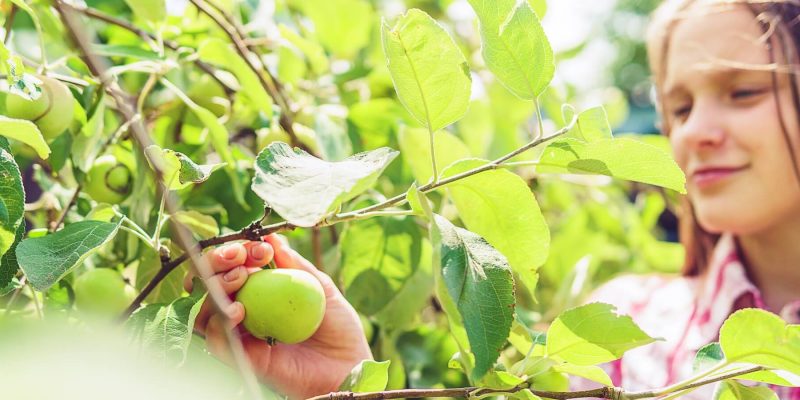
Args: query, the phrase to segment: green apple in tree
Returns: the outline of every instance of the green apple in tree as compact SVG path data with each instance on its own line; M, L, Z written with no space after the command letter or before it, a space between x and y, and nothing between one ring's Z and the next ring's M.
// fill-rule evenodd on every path
M131 171L127 166L118 161L114 155L106 154L96 159L86 176L85 187L86 193L96 201L112 204L118 204L127 198L130 193L132 186Z
M282 343L292 344L304 341L313 335L319 327L325 314L326 305L324 291L318 280L308 272L295 269L267 269L251 274L236 296L236 300L243 304L245 311L243 325L253 336L268 340L274 339Z
M7 95L6 100L6 112L9 117L29 120L35 123L47 142L51 142L69 127L74 117L74 98L66 85L54 79L44 76L37 77L42 81L41 87L42 93L37 99L32 101L16 95Z
M75 294L75 303L78 310L88 313L107 316L118 315L129 306L136 296L134 288L126 284L120 273L115 270L107 268L96 268L85 272L76 279L73 286Z

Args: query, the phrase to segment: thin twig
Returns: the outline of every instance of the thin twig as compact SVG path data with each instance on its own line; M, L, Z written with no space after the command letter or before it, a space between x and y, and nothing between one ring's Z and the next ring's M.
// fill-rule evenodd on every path
M258 66L255 62L256 57L250 56L251 50L244 41L243 33L238 31L235 23L224 13L218 12L218 7L210 6L209 2L201 0L190 0L190 2L202 12L211 18L226 34L234 45L234 47L249 68L257 77L262 87L278 104L281 109L279 123L284 131L289 135L290 139L291 145L302 149L310 154L316 155L314 151L300 141L293 128L293 123L291 117L292 111L288 104L287 100L279 90L279 85L274 77L260 61Z
M659 389L644 391L626 393L625 397L631 400L645 398L659 397L671 393L675 393L686 390L692 389L709 384L755 372L767 370L767 368L761 366L757 366L728 373L705 379L679 386L674 385Z
M3 43L7 44L9 39L11 35L11 28L13 24L16 14L18 10L16 4L11 3L11 8L5 22L4 29L5 30L4 34Z
M82 188L79 183L78 185L70 199L70 200L62 211L57 220L52 222L49 228L49 232L55 232L61 225L64 221L69 211L76 203Z
M337 392L310 398L306 400L368 400L410 398L433 398L446 397L465 398L490 394L514 393L527 388L526 384L510 389L495 389L471 387L436 389L408 389L361 393L345 392ZM598 389L570 392L560 392L529 389L533 394L543 398L558 399L597 398L612 399L620 390L612 387L603 387Z
M104 13L98 10L88 7L72 4L63 4L66 6L91 18L99 20L125 29L149 41L153 41L158 39L157 35L144 30L135 26L124 20ZM231 87L217 76L213 67L202 61L193 59L193 63L201 70L212 77L217 83L221 85L228 97L237 91ZM168 48L174 51L178 50L181 46L176 42L170 40L166 40L162 43Z
M453 182L482 172L502 167L504 162L527 150L553 139L569 131L576 121L574 117L571 123L550 136L533 141L487 164L442 180L435 184L432 183L419 188L419 192L426 193ZM261 240L261 236L293 230L298 227L286 221L265 226L261 226L258 221L238 232L205 240L201 240L198 245L200 249L233 241L242 240ZM317 223L314 227L330 226L339 223L378 216L395 215L410 215L409 211L382 211L391 206L400 204L406 200L407 193L403 193L380 203L350 212L336 215ZM174 269L189 258L184 254L162 265L162 269L157 273L126 310L124 315L128 315L138 308L145 297Z

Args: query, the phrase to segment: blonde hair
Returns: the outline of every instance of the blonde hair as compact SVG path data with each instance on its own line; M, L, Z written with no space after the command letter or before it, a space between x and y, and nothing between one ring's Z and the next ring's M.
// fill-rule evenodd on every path
M731 8L744 6L751 11L762 29L771 64L784 66L793 73L788 74L790 82L794 115L783 115L782 107L777 107L777 112L787 146L793 163L795 176L800 185L800 168L790 140L785 118L800 119L800 97L797 80L797 55L800 51L800 0L666 0L653 12L647 35L648 56L656 87L657 107L660 112L662 133L669 136L671 125L669 118L661 112L663 108L663 97L661 92L665 78L668 52L673 28L689 14L694 15L700 10L711 13ZM683 196L679 213L679 237L686 250L686 255L682 271L685 276L693 276L701 274L708 268L714 248L721 235L706 231L698 222L688 197ZM777 73L781 68L772 68L773 91L777 99ZM783 56L780 64L776 60L776 45Z

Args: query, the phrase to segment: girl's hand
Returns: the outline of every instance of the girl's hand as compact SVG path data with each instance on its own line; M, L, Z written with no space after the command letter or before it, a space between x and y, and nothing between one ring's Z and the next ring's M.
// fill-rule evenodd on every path
M362 360L372 358L358 315L352 306L348 303L331 278L290 248L284 238L274 234L263 237L264 242L235 243L214 249L205 255L215 274L212 279L217 279L227 294L232 297L244 284L249 274L259 271L273 259L278 268L293 268L305 270L315 276L321 283L326 295L326 310L320 327L312 337L301 343L290 345L278 343L270 347L266 341L250 336L243 327L238 330L246 353L257 375L283 393L293 398L304 398L336 391L349 372ZM225 310L232 324L226 328L223 316L213 313L210 300L206 299L195 322L195 329L205 335L208 349L213 354L229 364L234 364L225 337L224 329L232 329L242 322L245 312L243 305L237 301L229 304ZM191 275L187 275L183 286L191 292Z

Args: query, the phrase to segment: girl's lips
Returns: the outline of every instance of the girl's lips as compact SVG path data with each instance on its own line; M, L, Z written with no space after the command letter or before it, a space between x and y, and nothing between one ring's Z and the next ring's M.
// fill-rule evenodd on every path
M692 182L699 188L704 188L712 185L746 168L744 167L740 167L736 168L706 168L695 171L692 175Z

